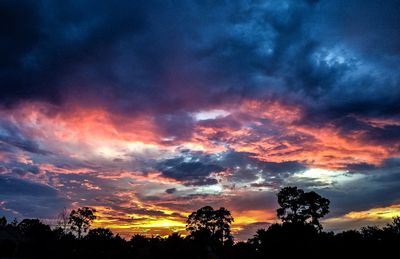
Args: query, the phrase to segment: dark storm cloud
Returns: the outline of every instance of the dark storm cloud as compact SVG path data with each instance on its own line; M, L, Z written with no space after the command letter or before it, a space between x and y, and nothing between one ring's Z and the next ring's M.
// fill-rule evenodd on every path
M329 85L329 88L324 88L319 105L315 103L309 108L306 121L315 120L319 121L342 117L351 114L356 114L366 116L396 116L400 110L399 102L400 96L400 73L395 69L400 63L400 38L397 32L400 27L400 20L397 14L400 9L400 4L399 0L379 1L347 1L340 0L336 1L320 1L315 19L320 26L311 23L309 28L313 28L322 47L329 50L325 55L324 59L318 63L328 68L327 72L335 71L338 66L342 69L329 81L323 80L324 85Z
M224 166L229 168L233 168L235 173L231 176L233 181L237 182L253 180L257 179L256 173L259 172L265 179L265 184L270 184L278 186L280 181L289 175L307 169L306 165L298 161L270 162L258 160L255 156L255 154L244 152L239 152L229 151L224 154L220 160L220 163Z
M169 159L162 162L158 165L157 169L161 171L164 176L178 180L183 181L187 185L191 185L195 186L216 184L217 180L213 178L208 178L211 173L217 173L223 171L223 167L219 166L215 164L208 164L200 162L194 161L190 161L186 162L184 157L179 157L177 158Z
M359 48L361 48L371 54L388 54L399 55L400 47L400 37L397 30L400 29L400 20L398 16L400 9L400 2L397 0L388 0L384 2L375 0L371 1L356 0L352 1L338 0L340 1L320 1L326 11L324 15L330 28L335 28L327 33L335 32L334 37L342 37L351 42ZM383 42L381 39L385 39Z
M22 195L45 196L51 196L56 194L56 190L44 185L34 183L11 177L9 177L1 176L0 181L1 187L2 187L0 192L2 196L3 195L18 194Z
M52 101L59 101L63 92L62 79L71 68L83 62L95 59L97 55L107 55L107 49L114 41L118 40L121 34L137 30L142 26L140 5L131 4L127 2L123 5L109 3L105 1L69 1L61 3L57 3L50 1L28 1L17 3L10 1L1 1L1 31L3 40L1 47L1 51L3 58L0 64L2 84L1 89L2 93L1 98L6 104L22 99L44 99ZM113 13L122 15L112 15ZM131 15L130 19L126 18Z
M148 217L156 216L154 217L161 216L167 216L167 214L162 211L149 209L139 208L129 208L123 207L116 205L112 206L112 208L120 213L122 212L122 215L127 214L134 214L144 216L150 216Z
M346 165L346 169L350 171L348 172L367 172L376 169L376 166L372 164L364 163L352 163L354 164L350 164Z
M11 174L11 175L23 177L27 174L32 174L36 175L40 173L40 169L37 165L30 163L23 163L15 161L10 161L12 162L4 162L0 163L1 172L4 174Z
M331 121L340 130L340 135L345 136L351 136L358 135L361 141L365 143L370 143L374 145L384 145L382 146L391 145L393 148L393 150L399 150L400 134L400 126L396 124L392 124L391 125L389 121L386 125L378 125L376 126L371 124L366 121L360 120L353 116L347 116L338 118Z
M367 137L368 137L377 143L388 144L393 143L391 144L398 143L400 140L400 125L386 125L382 127L379 127L381 128L376 127L372 129L367 133Z
M98 94L105 93L107 97L119 98L117 105L123 109L128 105L128 109L132 108L130 101L141 107L150 107L148 102L157 97L159 102L168 97L161 84L168 82L158 82L164 74L168 74L167 68L174 65L169 63L170 58L180 58L171 56L181 51L186 37L191 35L189 28L185 28L185 24L191 24L186 20L192 20L195 27L196 19L191 19L191 15L196 15L196 4L153 2L145 1L112 3L105 1L71 1L60 3L49 1L26 1L21 4L16 4L12 1L3 1L1 9L4 13L2 20L4 41L2 49L7 58L2 59L2 100L7 103L11 103L19 99L30 98L49 99L56 102L70 91L76 92L69 86L79 84L79 93L89 93L94 91ZM184 85L187 76L172 75L165 80L181 80ZM165 100L170 104L184 101L174 100ZM190 9L195 10L191 14Z
M176 192L178 190L175 188L168 188L170 189L166 189L165 192L168 194L172 194Z
M40 171L39 167L35 165L31 164L14 163L14 165L12 165L12 174L21 175L23 175L27 173L38 174Z
M291 174L305 170L307 166L297 161L272 162L262 161L254 158L254 154L243 152L228 151L215 155L206 154L201 152L184 151L178 157L159 162L156 169L162 172L164 176L175 179L184 181L188 185L209 185L216 184L217 180L209 176L212 173L219 173L231 169L234 173L230 177L233 182L249 182L257 179L257 173L260 173L266 180L266 184L278 186L279 179L283 179Z
M18 3L7 1L1 2L3 34L1 73L2 103L11 103L23 99L44 99L56 102L72 96L76 99L94 96L90 101L100 101L114 111L130 114L147 111L156 114L157 121L167 136L186 138L191 135L192 120L185 112L223 103L238 101L242 98L268 99L272 98L295 102L305 108L305 117L302 123L317 121L321 123L352 114L391 116L400 111L399 72L391 68L400 65L398 28L400 23L396 12L399 8L399 1L370 1L366 4L359 1L349 4L345 1L283 1L259 2L237 1L233 2L177 1L171 3L164 1L119 1L115 3L104 1L69 1L61 3L43 0ZM378 46L370 56L371 46Z
M289 183L290 185L294 184L301 188L308 190L315 190L322 195L330 199L331 203L331 212L329 217L341 216L352 211L362 211L377 207L383 207L392 205L397 203L400 196L400 190L398 187L400 183L400 160L397 158L391 158L386 160L379 166L363 163L348 165L349 174L342 176L342 180L338 180L332 179L333 183L328 185L324 180L318 179L297 179L295 183Z
M13 216L30 217L41 217L43 218L55 216L59 212L65 207L69 205L68 201L59 194L57 190L45 185L36 183L29 181L1 175L0 178L0 199L6 203L0 209L4 213L9 214L9 210L17 212L18 214ZM6 210L3 210L5 206Z

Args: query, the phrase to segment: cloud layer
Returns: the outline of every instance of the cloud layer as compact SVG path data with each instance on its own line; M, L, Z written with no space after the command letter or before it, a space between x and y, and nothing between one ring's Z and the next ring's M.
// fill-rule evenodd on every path
M258 226L275 221L275 192L288 184L316 190L332 200L332 214L325 224L336 230L338 219L346 223L339 228L351 227L358 218L374 223L374 208L397 208L400 195L397 190L400 150L400 73L397 68L400 64L399 1L391 1L288 1L158 1L68 1L61 3L41 1L5 1L0 2L0 29L2 33L0 75L0 211L10 217L55 217L63 207L92 206L98 208L100 219L96 224L110 227L125 235L136 233L165 234L172 230L183 231L186 214L203 205L224 206L231 209L236 220L235 231L241 238L249 233L244 226Z

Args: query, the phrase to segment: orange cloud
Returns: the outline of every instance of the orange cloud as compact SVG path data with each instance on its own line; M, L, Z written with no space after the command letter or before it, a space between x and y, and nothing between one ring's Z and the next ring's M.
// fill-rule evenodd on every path
M318 167L328 169L343 169L347 164L358 163L366 163L378 165L391 156L398 154L385 144L369 143L363 131L356 131L345 135L333 124L321 125L317 127L304 125L297 123L302 119L303 113L300 107L274 102L247 101L242 102L236 110L230 110L232 120L236 122L235 127L229 127L229 124L217 128L201 125L196 128L195 135L203 141L216 139L235 151L253 153L255 157L261 160L273 162L280 162L294 160L303 162L312 167ZM372 120L371 125L381 125L385 123L400 123L395 121ZM261 122L265 119L269 120L266 125ZM236 127L238 123L242 127Z
M22 133L39 143L40 147L53 153L65 160L81 161L83 163L70 168L51 163L51 159L37 162L41 172L50 172L54 174L93 174L99 179L112 182L111 186L120 185L113 191L112 196L120 199L117 204L97 204L98 218L95 223L95 227L108 227L126 236L136 233L158 234L163 235L176 231L185 232L185 218L195 207L210 204L217 206L228 204L238 195L246 195L245 191L238 191L242 186L227 188L235 185L228 176L234 172L229 169L213 176L219 180L218 189L215 195L199 195L205 187L186 187L180 181L166 177L155 169L145 172L124 169L124 158L135 164L135 155L155 160L172 158L184 149L212 154L232 150L239 152L251 152L256 159L270 162L301 161L310 167L335 170L344 169L348 163L366 163L378 165L394 154L388 146L367 142L363 131L355 131L345 136L333 123L314 127L300 124L303 114L301 107L277 102L263 102L252 100L245 100L235 107L229 107L225 117L211 117L195 123L190 140L164 141L160 127L151 115L135 114L131 116L114 114L97 107L58 107L37 103L26 103L10 111L0 110L0 115L14 123ZM236 219L232 229L237 232L243 229L246 225L258 222L273 222L275 218L275 211L252 209L242 210L227 206ZM398 212L400 208L396 207L372 209L368 211L350 213L342 218L348 221L364 219L369 220L376 220L380 217L386 218ZM54 179L51 184L44 174L30 177L36 181L48 184L56 188L63 186ZM102 186L92 182L82 182L81 186L87 191L104 191ZM33 164L33 159L21 151L12 158L25 164ZM381 120L369 120L370 125L381 127L400 122ZM165 188L178 187L182 189L178 194L165 195ZM129 208L141 209L145 213L129 212ZM80 196L69 191L65 194L70 198ZM146 196L156 195L158 199L146 201ZM0 159L8 157L0 152ZM146 215L146 209L153 212Z

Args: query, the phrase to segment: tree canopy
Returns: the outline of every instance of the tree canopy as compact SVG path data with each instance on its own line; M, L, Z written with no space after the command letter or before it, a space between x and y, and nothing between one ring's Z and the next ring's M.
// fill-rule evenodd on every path
M231 214L228 210L222 207L215 211L211 206L205 206L190 214L187 220L187 225L186 229L190 232L191 237L195 238L201 235L210 237L215 240L219 241L221 243L234 240L231 234L230 226L234 219Z
M79 208L76 210L72 210L69 217L69 222L67 223L71 224L71 229L77 232L78 238L82 238L82 233L87 231L89 228L93 220L97 219L96 218L95 214L96 210L92 208L88 207L81 207L83 208Z
M313 191L309 192L305 192L305 191L296 187L286 187L281 189L277 195L278 203L281 207L277 209L277 216L285 223L303 224L307 223L315 226L318 230L322 229L319 219L325 216L329 211L329 207L330 201Z

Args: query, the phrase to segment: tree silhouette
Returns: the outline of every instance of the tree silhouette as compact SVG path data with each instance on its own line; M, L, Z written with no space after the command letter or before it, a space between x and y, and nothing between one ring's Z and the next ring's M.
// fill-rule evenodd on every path
M96 219L96 216L93 214L97 211L95 209L88 207L81 207L83 208L79 208L76 210L72 210L69 216L69 219L68 223L71 224L71 229L77 232L79 240L82 236L82 232L86 232L89 228L92 222L92 221Z
M114 238L114 234L113 233L110 229L104 228L96 228L90 230L85 238L89 240L102 240L104 241L111 240Z
M285 223L303 224L308 223L314 226L319 230L323 230L319 220L321 218L329 212L329 207L330 201L327 199L322 197L318 194L312 191L310 192L304 192L303 190L296 187L284 187L277 195L278 199L278 203L281 207L277 209L277 216Z
M383 229L395 235L400 235L400 217L398 216L394 217L391 223L387 224L387 226Z
M5 216L4 216L0 218L0 228L5 228L7 224L7 218L6 220Z
M61 228L51 228L38 219L23 219L19 224L16 220L12 223L8 223L5 217L0 217L0 258L100 258L151 258L182 259L191 258L195 259L206 258L236 259L259 258L295 258L303 256L309 258L321 258L325 256L336 258L351 256L357 258L368 258L373 257L380 258L392 256L398 252L397 248L400 241L400 217L395 217L392 222L383 227L373 226L367 226L357 230L350 230L339 233L325 232L316 228L316 221L324 210L319 207L327 202L320 202L322 197L291 187L293 189L285 189L279 194L292 196L282 197L283 201L292 206L284 212L290 221L285 218L283 223L277 223L270 225L265 229L259 229L254 237L245 242L226 244L230 240L230 225L233 219L229 211L223 208L216 210L208 206L195 211L189 216L187 228L190 232L190 236L183 238L178 233L174 233L165 238L158 236L147 237L138 234L133 236L130 241L112 233L109 229L101 228L91 229L84 238L79 238L70 232L64 233ZM82 208L75 211L71 216L94 215L94 209L89 213L85 214L88 210ZM90 227L91 220L88 220L86 228ZM81 228L83 233L85 229L82 222ZM292 213L291 208L298 208ZM73 226L79 227L71 222Z
M32 238L38 238L38 237L42 238L48 236L51 232L51 228L47 225L43 223L38 219L24 219L17 226L19 230L25 237Z
M221 243L221 244L227 241L232 241L233 239L230 229L230 225L234 220L229 211L222 207L218 210L214 210L211 206L205 206L196 211L190 214L187 220L187 225L186 229L189 231L192 237L199 237L201 236L207 238L207 236Z
M131 237L130 242L133 246L138 247L142 247L146 246L149 242L149 239L147 238L143 235L140 234L136 234Z
M65 207L62 211L62 212L59 213L57 223L57 227L62 233L66 234L68 230L69 218L68 212L66 208Z

